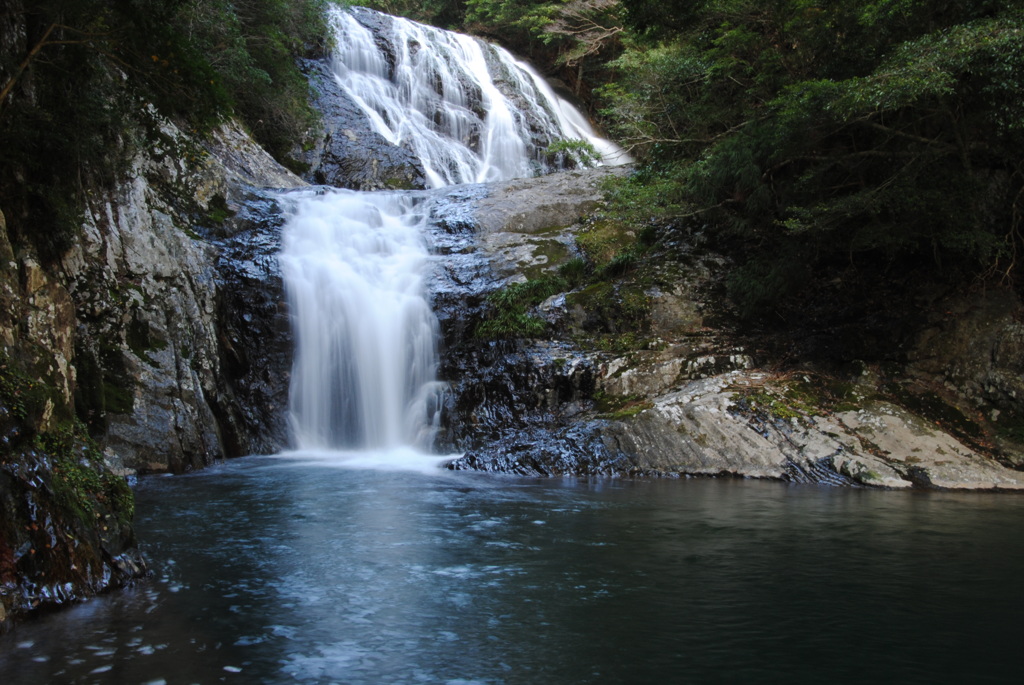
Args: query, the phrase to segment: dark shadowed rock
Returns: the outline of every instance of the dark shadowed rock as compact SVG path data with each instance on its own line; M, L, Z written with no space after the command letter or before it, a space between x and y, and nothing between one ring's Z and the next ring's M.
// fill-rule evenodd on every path
M229 223L230 233L213 241L219 250L216 266L219 296L217 313L222 370L223 399L218 398L214 410L221 422L226 456L275 453L288 446L287 418L288 392L293 345L283 283L278 260L284 215L279 194L252 190L241 203L237 214Z
M881 379L865 370L846 378L786 375L758 368L759 360L710 326L707 293L727 262L712 253L694 257L685 243L670 247L686 259L668 269L654 264L655 284L647 286L649 332L656 337L653 346L621 353L583 348L573 338L590 330L605 330L603 309L587 309L587 301L569 293L550 298L532 312L549 321L554 340L482 340L475 331L490 309L486 295L512 281L544 276L558 266L551 254L570 254L580 218L601 209L600 179L616 170L595 170L483 186L485 193L452 194L439 206L456 218L437 222L441 264L434 282L446 339L440 374L450 384L437 449L463 454L448 467L539 476L584 475L664 477L726 475L834 485L1018 490L1024 488L1024 474L1004 467L981 448L982 438L967 421L959 433L943 416L928 418L911 406L913 392L892 393ZM984 307L950 304L961 311L922 333L911 372L919 378L960 387L971 397L1018 421L1020 344L1019 304L991 295ZM553 241L567 248L561 252L549 245Z

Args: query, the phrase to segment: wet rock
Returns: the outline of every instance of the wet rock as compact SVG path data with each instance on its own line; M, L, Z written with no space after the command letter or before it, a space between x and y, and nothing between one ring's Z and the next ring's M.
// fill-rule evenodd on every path
M489 258L479 250L476 232L475 207L489 192L488 186L480 183L431 191L423 201L429 214L431 231L427 238L431 252L434 256L434 267L428 285L433 307L439 321L443 349L451 349L473 338L476 327L486 311L485 297L500 285L500 279L494 274Z
M761 359L735 344L709 313L706 297L726 260L711 254L692 258L684 235L666 248L682 256L682 264L656 270L655 285L646 289L650 346L621 353L583 349L570 338L608 329L607 312L568 292L552 296L532 312L548 321L556 340L483 341L475 337L473 323L487 314L486 294L509 282L548 273L558 264L551 243L567 246L560 259L566 259L581 217L600 208L599 178L608 171L564 174L485 187L486 197L466 198L475 211L472 221L458 220L459 247L451 253L468 257L473 267L452 269L459 277L439 277L447 321L463 315L463 324L448 323L441 371L450 386L439 443L440 450L464 452L449 468L537 475L587 475L664 477L729 475L841 486L911 487L1016 490L1024 487L1024 474L1006 468L946 425L880 396L892 394L882 376L863 375L855 408L823 406L758 406L766 387L785 398L789 379L758 368ZM980 310L964 303L961 313L923 332L910 372L935 384L963 388L970 397L1017 422L1020 392L1019 303L992 295Z
M595 418L592 413L565 414L549 403L546 415L534 418L528 411L512 416L477 409L477 415L520 422L518 431L506 425L496 432L491 424L493 439L469 450L449 468L507 472L528 475L598 475L635 477L734 476L842 486L863 485L893 488L921 487L951 489L1024 490L1024 474L1007 469L897 405L876 401L856 411L782 418L752 407L743 399L742 387L764 383L765 373L736 371L688 383L669 393L654 397L637 413L623 418ZM493 389L480 399L480 409L495 401Z
M228 456L275 453L288 446L287 417L288 392L293 345L285 294L278 257L287 196L253 190L242 202L238 213L229 223L228 234L214 241L219 251L216 265L219 296L217 314L223 393L214 408L220 420L225 451Z
M613 477L650 475L640 472L623 454L611 452L606 448L599 424L581 424L562 427L529 427L513 430L480 448L471 449L447 465L448 470L470 470L542 477L565 476L590 476Z
M302 62L303 70L309 79L315 95L312 104L321 116L321 127L307 148L293 151L293 157L308 168L303 174L304 178L312 183L356 190L419 189L427 187L425 173L416 156L407 148L392 144L373 129L370 121L356 103L352 102L338 85L329 64L325 61L307 60Z

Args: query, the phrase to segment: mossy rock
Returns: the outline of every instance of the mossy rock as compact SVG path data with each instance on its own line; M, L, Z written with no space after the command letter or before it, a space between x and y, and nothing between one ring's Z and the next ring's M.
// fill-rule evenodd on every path
M631 246L635 240L635 233L627 223L613 219L603 218L590 220L576 235L576 245L586 257L599 267L608 264L618 255Z

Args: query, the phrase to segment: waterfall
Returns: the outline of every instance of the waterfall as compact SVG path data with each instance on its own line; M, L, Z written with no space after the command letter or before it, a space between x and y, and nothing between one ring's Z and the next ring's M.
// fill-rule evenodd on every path
M431 258L424 237L423 193L395 192L368 193L321 189L301 196L283 231L281 262L297 344L290 388L290 417L294 443L299 450L391 450L404 447L431 448L444 387L436 380L438 327L425 285ZM333 72L340 87L388 142L410 149L421 162L431 186L502 180L552 171L556 165L544 150L555 139L584 139L615 161L621 150L596 135L582 115L560 98L535 72L503 50L473 38L364 9L333 9L330 14L334 35Z
M288 290L297 343L291 392L292 431L299 446L306 449L353 448L389 449L406 445L429 446L438 405L437 360L437 322L426 297L424 281L428 255L423 236L424 217L413 212L413 198L398 193L366 193L335 191L301 201L284 234L281 264Z
M365 113L378 133L394 144L409 147L421 161L433 188L459 183L498 181L557 170L546 158L545 148L557 139L579 139L593 144L609 163L626 162L625 152L597 135L582 114L562 98L532 69L505 50L475 38L358 8L348 11L336 9L330 14L336 46L331 63L339 85Z

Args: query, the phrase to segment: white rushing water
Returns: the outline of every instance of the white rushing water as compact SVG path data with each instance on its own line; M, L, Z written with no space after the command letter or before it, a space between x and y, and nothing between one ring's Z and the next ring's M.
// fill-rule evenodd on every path
M497 181L551 171L544 148L558 139L582 140L592 144L609 164L629 161L622 149L597 135L583 115L554 91L537 72L501 48L475 38L362 9L351 11L335 10L330 16L337 46L331 62L338 84L361 107L379 134L394 144L409 146L419 158L433 188L459 183ZM375 35L360 19L370 24L381 24L386 29Z
M387 449L407 445L429 446L438 406L437 361L437 322L426 297L424 282L428 254L422 232L423 217L412 212L412 198L402 194L335 191L302 199L284 234L281 264L288 291L297 346L294 362L290 401L293 435L302 449L353 448Z
M424 216L417 212L411 193L328 191L302 196L284 230L281 263L292 314L296 348L290 391L290 415L294 444L300 451L430 449L436 428L443 387L436 381L438 324L430 307L425 282L430 259L424 236ZM545 147L557 139L583 139L615 161L626 161L617 147L597 136L581 114L557 96L539 75L504 51L476 39L362 9L336 10L331 15L336 50L332 62L338 83L387 141L415 151L432 186L511 179L551 171Z

